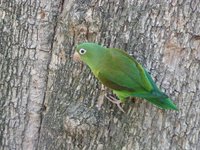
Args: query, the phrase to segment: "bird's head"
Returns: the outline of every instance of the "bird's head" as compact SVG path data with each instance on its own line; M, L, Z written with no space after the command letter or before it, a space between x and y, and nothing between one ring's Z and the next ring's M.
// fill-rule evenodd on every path
M83 43L79 45L76 48L76 50L74 54L73 59L76 61L82 61L87 64L90 65L90 64L99 63L98 60L100 60L99 58L103 56L104 50L107 49L95 43Z

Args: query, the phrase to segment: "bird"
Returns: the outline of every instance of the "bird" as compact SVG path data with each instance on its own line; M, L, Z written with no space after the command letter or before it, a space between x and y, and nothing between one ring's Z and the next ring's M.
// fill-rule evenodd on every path
M76 61L81 61L88 65L95 77L105 86L111 89L113 93L118 97L109 96L111 97L106 96L107 99L114 103L118 106L120 110L124 112L123 107L122 109L121 104L126 102L129 97L137 97L146 100L161 109L172 110L178 110L178 108L166 94L160 90L154 81L151 76L147 71L135 58L131 56L123 50L116 48L108 48L100 45L96 43L85 42L76 46L75 52L72 58Z

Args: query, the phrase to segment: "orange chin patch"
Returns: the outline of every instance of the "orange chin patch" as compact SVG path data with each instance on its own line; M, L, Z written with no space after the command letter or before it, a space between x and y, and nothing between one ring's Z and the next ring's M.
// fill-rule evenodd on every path
M78 52L75 52L73 56L73 60L77 62L77 61L81 61L81 60L80 56Z

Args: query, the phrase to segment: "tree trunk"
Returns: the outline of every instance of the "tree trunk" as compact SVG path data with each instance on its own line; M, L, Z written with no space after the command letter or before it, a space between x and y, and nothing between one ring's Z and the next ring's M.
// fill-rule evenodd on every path
M81 149L90 150L134 150L147 149L164 150L199 149L200 145L200 76L200 2L187 0L179 1L165 1L124 0L65 0L49 1L45 0L29 1L12 1L0 0L0 7L0 105L0 149L37 149L41 150L46 149L52 150L57 149L77 150ZM150 73L162 90L170 96L179 108L179 112L161 110L144 100L128 101L123 106L126 113L121 112L117 107L104 98L104 94L111 91L102 89L100 82L96 80L86 65L73 62L72 57L76 45L85 41L96 42L106 46L120 48L125 50L136 58ZM96 104L104 99L102 109L98 111Z
M40 1L6 0L1 0L0 5L0 81L0 123L1 130L0 137L0 149L15 149L17 150L22 149L26 150L37 149L41 127L42 115L47 84L49 68L48 68L50 61L55 30L57 23L57 16L61 7L61 1L50 1L46 0Z

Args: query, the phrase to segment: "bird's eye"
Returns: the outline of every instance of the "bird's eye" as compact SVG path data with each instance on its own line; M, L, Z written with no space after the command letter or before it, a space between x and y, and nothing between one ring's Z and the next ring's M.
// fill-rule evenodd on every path
M80 55L81 54L82 55L86 53L86 50L82 48L79 50Z

